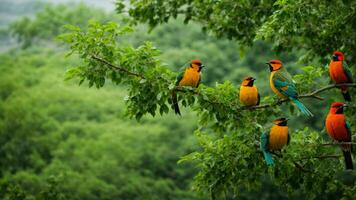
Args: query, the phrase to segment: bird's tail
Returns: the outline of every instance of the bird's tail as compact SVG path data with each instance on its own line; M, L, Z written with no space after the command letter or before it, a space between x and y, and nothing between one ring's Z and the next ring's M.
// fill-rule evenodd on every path
M263 150L263 152L264 158L268 166L273 166L274 165L274 161L271 153L267 151Z
M343 154L345 162L345 166L347 170L348 169L353 170L353 165L352 160L351 151L347 151L343 150Z
M268 135L264 133L261 134L260 143L260 149L262 150L264 157L265 160L268 166L273 166L274 164L273 158L271 153L269 152L268 147Z
M179 115L181 115L179 107L178 102L177 94L175 90L173 90L172 93L172 104L176 114Z
M313 117L313 114L309 110L308 108L304 106L304 104L297 99L293 98L292 99L292 100L294 103L302 113L310 117Z
M343 96L345 101L351 102L349 101L353 100L351 98L350 92L349 92L347 87L342 87L341 90Z

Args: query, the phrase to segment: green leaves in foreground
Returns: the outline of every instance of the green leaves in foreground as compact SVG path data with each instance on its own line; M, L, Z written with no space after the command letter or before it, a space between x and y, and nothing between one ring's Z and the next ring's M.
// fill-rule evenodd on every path
M66 78L69 79L76 77L80 79L80 84L87 80L90 87L95 85L98 88L103 87L106 81L110 81L116 84L122 84L127 86L128 90L128 97L126 98L128 105L128 114L139 119L145 114L150 113L153 117L159 109L161 114L169 112L166 103L170 95L169 84L173 81L174 75L163 66L157 58L159 51L148 42L136 48L130 45L125 44L123 36L133 30L129 26L119 27L116 23L112 22L102 25L97 22L91 21L86 32L75 26L66 26L71 31L58 37L63 41L69 43L71 51L68 55L75 53L79 54L83 61L82 65L68 70Z

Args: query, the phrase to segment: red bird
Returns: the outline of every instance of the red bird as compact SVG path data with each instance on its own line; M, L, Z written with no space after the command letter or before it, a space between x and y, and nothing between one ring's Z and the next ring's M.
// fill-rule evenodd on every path
M332 60L329 65L329 73L331 80L338 84L347 83L353 83L352 76L351 72L347 64L344 59L344 54L341 52L335 51L332 57ZM347 87L345 86L340 86L341 90L344 97L345 101L351 101L351 97Z
M344 103L338 102L334 102L331 106L330 110L327 116L325 124L328 135L334 140L340 142L351 142L352 137L350 125L346 122L345 116L343 113L343 109L346 105ZM342 144L341 146L343 153L345 161L346 169L353 169L352 157L351 155L352 145L350 144Z

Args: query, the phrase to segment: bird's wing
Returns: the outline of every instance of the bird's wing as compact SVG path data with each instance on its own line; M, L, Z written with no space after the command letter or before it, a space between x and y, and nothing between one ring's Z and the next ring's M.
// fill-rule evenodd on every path
M349 82L353 83L353 81L352 74L350 69L345 61L343 61L343 66L342 64L343 68L343 69L347 77Z
M278 70L274 75L272 79L275 87L276 87L276 89L284 95L290 97L297 97L297 91L292 79L288 72L286 71Z
M180 82L183 78L185 71L181 71L183 72L179 73L176 79L176 86L178 86Z
M260 103L260 94L258 92L258 98L256 106L257 105L261 104Z

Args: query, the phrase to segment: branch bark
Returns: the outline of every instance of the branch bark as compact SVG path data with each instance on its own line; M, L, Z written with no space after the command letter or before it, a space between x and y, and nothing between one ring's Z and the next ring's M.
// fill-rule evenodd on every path
M320 144L320 146L329 146L338 145L347 144L351 144L355 145L356 143L352 142L335 142L333 143L328 143Z
M129 75L141 78L141 79L145 79L145 77L141 74L135 73L128 70L122 67L114 65L106 60L95 55L90 56L95 60L100 62L107 66L108 68L119 72L123 72Z
M341 86L356 87L356 83L344 83L342 84L333 84L325 86L309 93L300 95L298 97L299 99L304 98L315 98L321 100L323 100L323 98L316 95L324 91L329 90L333 88L336 88ZM249 107L242 107L245 109L252 110L257 109L261 109L271 107L282 104L282 103L290 101L289 99L282 99L284 100L280 100L275 103L262 105L255 106Z
M337 159L343 156L341 155L319 155L321 156L307 157L303 157L298 160L299 161L303 160L316 159L330 159L328 158L333 159Z
M308 169L305 169L304 166L303 166L297 162L295 160L293 163L297 169L298 169L303 172L309 173L313 173L314 172Z
M295 167L304 172L311 173L313 173L313 171L305 168L304 166L299 163L300 161L314 159L338 159L343 156L341 155L322 155L318 156L308 157L303 157L298 160L293 161L293 163L295 166Z

